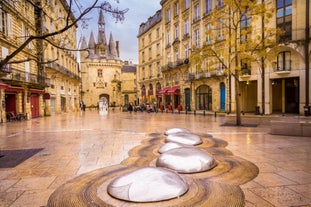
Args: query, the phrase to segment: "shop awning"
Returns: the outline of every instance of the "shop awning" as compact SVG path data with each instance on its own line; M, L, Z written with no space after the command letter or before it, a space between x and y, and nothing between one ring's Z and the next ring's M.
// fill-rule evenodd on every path
M5 91L8 92L24 92L24 88L15 86L12 86L8 85L10 86L6 88Z
M180 87L178 86L174 86L176 87L169 88L167 92L167 94L171 95L176 94L174 95L179 95L180 93Z
M29 90L31 93L44 94L44 90L36 89L31 89Z
M0 89L5 89L9 87L9 85L5 84L0 82Z
M169 89L170 88L165 88L161 89L161 90L157 92L157 95L166 94Z

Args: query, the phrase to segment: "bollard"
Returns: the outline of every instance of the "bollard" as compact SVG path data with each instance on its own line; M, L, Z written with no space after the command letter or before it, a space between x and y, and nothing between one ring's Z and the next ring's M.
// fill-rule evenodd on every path
M216 117L216 112L215 110L214 117Z
M196 115L196 110L194 110L194 115Z
M205 117L205 111L204 109L203 114Z
M187 108L185 113L188 114L188 111Z

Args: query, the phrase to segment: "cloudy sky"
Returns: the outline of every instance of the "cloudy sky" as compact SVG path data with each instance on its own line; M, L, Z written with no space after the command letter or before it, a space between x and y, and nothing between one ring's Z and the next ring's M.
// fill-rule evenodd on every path
M134 63L138 63L138 46L137 37L139 26L142 22L146 22L149 17L154 15L157 10L161 9L160 0L119 0L119 3L116 3L112 0L108 0L114 5L112 6L117 7L121 10L128 8L129 10L125 15L125 19L121 24L120 22L116 23L114 19L108 14L104 13L106 23L105 28L107 41L109 41L109 36L110 32L112 32L114 40L119 42L120 52L120 56L122 60L126 60L130 61ZM88 43L90 32L93 31L93 32L97 41L98 25L98 18L99 10L93 10L88 16L89 19L90 17L88 29L82 30L80 26L78 34L78 40L81 36L81 34L86 37Z

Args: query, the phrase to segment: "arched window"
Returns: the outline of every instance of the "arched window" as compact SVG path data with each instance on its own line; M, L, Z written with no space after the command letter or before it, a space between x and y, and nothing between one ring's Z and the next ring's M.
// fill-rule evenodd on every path
M212 91L211 87L210 87L206 85L201 85L203 86L198 87L196 91L196 109L199 110L212 110Z

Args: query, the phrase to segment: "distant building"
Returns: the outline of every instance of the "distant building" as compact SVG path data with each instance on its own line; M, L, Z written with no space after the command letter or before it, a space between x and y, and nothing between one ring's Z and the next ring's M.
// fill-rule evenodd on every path
M130 101L134 101L134 98L129 99L129 94L133 94L134 88L131 83L131 87L127 88L128 82L131 78L122 74L123 69L127 74L128 72L126 69L133 66L124 66L124 62L120 59L119 48L119 42L114 40L112 33L110 33L109 40L108 42L106 38L105 22L102 10L100 10L98 22L98 27L97 42L95 39L93 32L91 32L88 43L84 37L80 48L85 50L80 52L81 64L81 90L82 100L86 106L92 108L97 106L99 100L105 100L111 106L121 106Z

